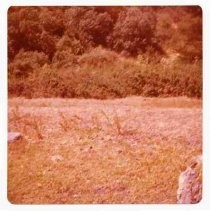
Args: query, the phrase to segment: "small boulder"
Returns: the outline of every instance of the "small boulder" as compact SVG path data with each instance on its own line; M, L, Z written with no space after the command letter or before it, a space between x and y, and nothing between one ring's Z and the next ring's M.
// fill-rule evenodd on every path
M18 140L22 137L20 133L18 132L9 132L8 135L8 142L12 142Z
M182 204L194 204L199 202L202 198L202 156L198 156L194 158L190 166L186 168L186 170L181 173L179 177L179 186L177 192L177 203Z
M50 157L51 161L56 162L62 161L63 159L64 158L60 155L54 155Z

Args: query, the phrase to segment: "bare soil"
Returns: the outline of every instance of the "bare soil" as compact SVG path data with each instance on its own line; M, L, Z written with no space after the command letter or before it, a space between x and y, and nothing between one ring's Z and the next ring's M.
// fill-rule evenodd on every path
M106 100L78 99L35 99L13 98L9 99L9 131L17 131L24 135L22 139L8 144L8 198L11 203L19 204L74 203L78 204L83 203L176 203L176 192L178 188L178 178L180 174L186 167L194 156L202 154L202 101L197 99L191 99L183 97L175 98L155 98L129 97L124 99Z

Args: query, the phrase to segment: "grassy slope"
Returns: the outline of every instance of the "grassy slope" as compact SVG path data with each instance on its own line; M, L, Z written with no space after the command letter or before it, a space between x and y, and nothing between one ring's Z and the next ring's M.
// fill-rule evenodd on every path
M201 107L202 101L185 98L152 98L130 97L130 98L111 100L45 99L33 99L29 100L15 98L9 100L9 131L21 131L24 135L24 139L16 142L10 143L8 147L8 199L13 203L176 203L176 192L178 184L178 176L190 161L193 156L201 153L201 129L202 120Z

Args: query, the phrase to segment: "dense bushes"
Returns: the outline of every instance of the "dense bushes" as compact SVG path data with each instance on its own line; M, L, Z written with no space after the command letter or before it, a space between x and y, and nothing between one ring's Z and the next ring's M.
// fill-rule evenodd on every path
M158 96L175 96L186 95L192 97L202 97L202 16L200 7L104 7L10 7L8 14L8 28L9 96L41 97L73 97L96 98L123 97L131 95Z
M23 95L29 97L71 97L94 98L103 99L117 97L125 97L131 95L154 96L152 97L163 96L178 96L201 97L202 93L202 82L201 63L188 64L184 61L174 61L170 66L164 63L146 63L145 60L137 61L133 59L126 59L119 56L115 53L97 47L94 52L85 54L76 60L77 66L62 66L59 70L51 65L45 65L32 72L29 77L24 79L24 83L22 80L10 80L9 87L9 91L10 95Z
M44 53L35 51L28 51L26 52L22 50L20 50L18 54L17 53L13 61L13 62L10 63L9 68L9 76L12 77L21 78L19 77L24 78L30 75L31 72L39 68L45 64L49 63L48 57Z

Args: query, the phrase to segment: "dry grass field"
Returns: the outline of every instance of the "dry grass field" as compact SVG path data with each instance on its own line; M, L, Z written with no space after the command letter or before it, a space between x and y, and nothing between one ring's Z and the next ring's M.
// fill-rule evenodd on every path
M11 203L20 204L41 204L56 203L60 204L101 203L176 203L176 193L178 186L178 177L195 155L202 154L202 101L183 97L173 98L155 98L130 97L121 99L110 100L68 99L35 99L9 98L9 112L8 123L9 131L19 131L23 135L22 139L8 144L8 199Z

